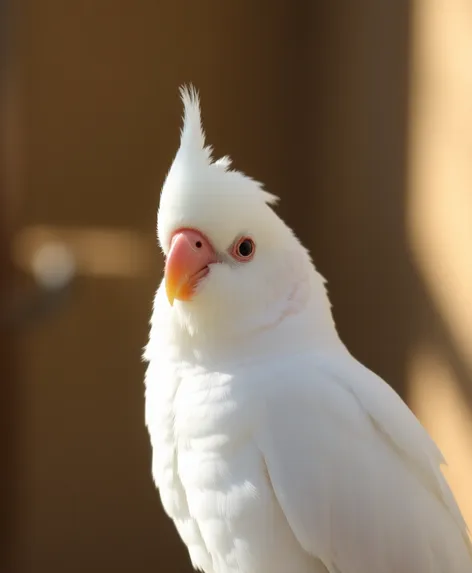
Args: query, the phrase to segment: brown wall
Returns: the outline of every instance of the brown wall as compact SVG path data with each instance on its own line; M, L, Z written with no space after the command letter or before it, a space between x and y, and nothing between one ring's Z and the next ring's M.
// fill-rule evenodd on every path
M188 558L162 510L150 476L150 450L143 422L143 369L139 354L146 340L151 301L162 265L153 241L159 188L178 145L181 109L177 89L181 83L191 81L200 89L207 136L219 154L231 154L237 167L265 182L267 188L282 197L280 212L311 249L319 269L327 277L339 329L350 349L406 396L407 355L418 325L417 305L427 306L408 255L406 224L410 4L405 1L382 3L366 0L339 11L329 3L255 2L248 0L222 3L88 0L71 4L57 0L29 1L19 16L19 41L24 97L25 182L19 221L25 230L41 225L80 248L79 276L72 296L60 312L24 331L19 339L22 436L21 460L17 570L28 573L189 570ZM125 230L137 242L133 250L122 250L114 241ZM29 259L20 240L14 252L27 268ZM118 263L103 274L111 258ZM82 242L94 231L91 246Z

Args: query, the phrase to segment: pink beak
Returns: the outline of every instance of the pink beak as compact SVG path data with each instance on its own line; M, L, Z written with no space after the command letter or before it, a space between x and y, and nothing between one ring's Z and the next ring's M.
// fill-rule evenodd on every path
M175 299L183 301L190 301L197 285L209 272L209 265L218 262L215 250L207 238L199 230L187 229L176 231L172 238L170 250L166 258L165 271L165 281L166 293L170 304L173 305Z

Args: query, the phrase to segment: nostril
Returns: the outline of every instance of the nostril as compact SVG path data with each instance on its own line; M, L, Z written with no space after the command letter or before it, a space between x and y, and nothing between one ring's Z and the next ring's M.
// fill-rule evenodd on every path
M198 249L200 249L202 247L202 243L199 239L195 244Z

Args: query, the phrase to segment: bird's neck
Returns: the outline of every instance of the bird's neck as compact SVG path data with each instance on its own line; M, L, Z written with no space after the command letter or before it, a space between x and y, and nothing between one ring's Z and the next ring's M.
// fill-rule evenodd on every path
M323 351L335 349L342 345L338 336L323 278L313 269L307 284L293 295L289 305L281 309L279 313L269 316L262 316L252 320L250 326L244 321L222 329L218 328L213 329L207 324L205 329L200 329L193 324L193 329L175 313L170 314L172 338L172 346L182 360L195 360L203 363L222 364L230 362L261 360L276 355L280 358L284 355L307 351Z

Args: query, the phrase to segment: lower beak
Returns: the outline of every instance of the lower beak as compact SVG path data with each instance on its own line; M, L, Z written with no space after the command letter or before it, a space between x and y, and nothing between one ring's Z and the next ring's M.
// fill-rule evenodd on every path
M170 304L173 305L175 299L183 301L191 300L198 284L209 272L209 265L217 262L215 250L207 238L197 230L185 229L175 233L172 238L170 250L166 259L165 270L165 283L166 293Z

